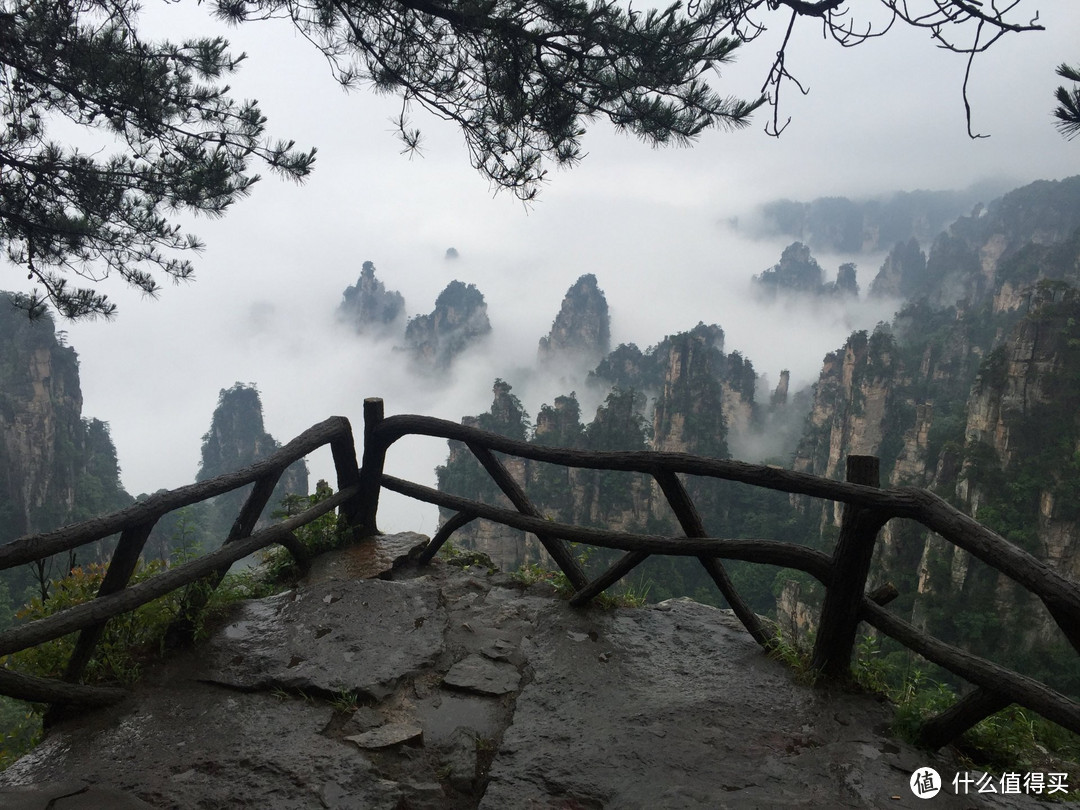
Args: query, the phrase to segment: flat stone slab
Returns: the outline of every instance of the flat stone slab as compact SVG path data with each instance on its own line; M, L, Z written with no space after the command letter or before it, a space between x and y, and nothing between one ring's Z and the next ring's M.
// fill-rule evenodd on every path
M927 764L952 777L935 756L923 753L887 735L891 712L871 697L844 693L827 695L800 685L786 666L767 657L730 613L683 599L642 610L590 611L575 624L569 620L539 622L527 653L534 679L517 696L514 715L489 771L490 780L479 806L487 810L535 806L598 808L811 808L924 807L908 786L913 770ZM933 806L950 808L1038 806L1032 797L958 797L938 794Z
M305 585L332 580L350 580L382 577L390 573L396 563L418 552L428 541L427 536L412 532L404 532L391 535L378 535L348 546L333 553L321 555L314 560L305 580Z
M312 690L321 693L353 692L378 700L390 695L400 680L432 664L443 648L442 626L446 621L435 586L419 580L407 583L378 580L325 580L289 593L241 604L226 626L209 641L203 654L203 678L239 688L258 689Z
M152 810L152 806L130 795L115 789L90 786L84 782L62 782L49 785L12 788L0 788L0 807L4 810Z
M398 781L381 778L368 758L355 746L323 735L333 713L329 706L263 693L240 693L214 685L189 681L148 686L127 708L88 715L80 724L48 737L38 748L0 774L3 785L47 784L69 781L74 773L100 790L120 791L145 803L136 805L110 804L102 807L209 808L247 807L280 810L302 810L331 807L393 810L409 797L408 789ZM339 796L339 803L324 804L319 795ZM72 804L72 809L89 810L82 805Z
M481 655L473 654L453 665L442 681L444 685L459 690L497 696L517 691L521 678L516 668L509 664L491 660Z
M401 722L399 723L389 723L359 734L348 736L343 739L355 743L360 749L376 749L385 748L406 743L416 743L422 741L423 735L423 728L415 723Z

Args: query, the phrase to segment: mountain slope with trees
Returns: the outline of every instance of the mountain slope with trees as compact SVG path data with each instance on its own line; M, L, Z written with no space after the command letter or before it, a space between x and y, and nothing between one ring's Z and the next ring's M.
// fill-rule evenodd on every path
M1080 177L1022 187L957 221L933 241L927 254L910 241L897 243L874 283L910 296L890 323L852 334L841 348L827 355L813 392L789 396L785 377L767 401L758 401L760 381L749 359L725 350L723 329L702 324L643 351L632 345L620 345L599 363L588 380L608 397L587 423L573 393L541 407L534 431L507 383L499 380L491 413L471 423L536 442L585 449L657 449L726 458L749 437L768 435L786 408L807 413L802 430L779 463L817 475L842 479L847 454L878 455L883 485L927 487L1071 578L1080 578L1080 517L1073 505L1080 477L1080 249ZM870 583L892 581L902 594L891 608L942 638L1041 678L1074 695L1080 690L1068 650L1041 605L993 571L913 523L893 520L880 534ZM516 460L510 469L544 512L555 519L639 532L680 532L657 486L643 476L557 468ZM729 537L773 537L831 550L840 522L840 506L717 482L689 479L688 486L708 530ZM755 609L777 615L805 635L820 589L800 574L732 564L733 577ZM700 567L683 561L651 561L633 576L650 578L655 597L678 594L716 598ZM456 446L439 474L439 485L450 492L497 502L501 496L463 446ZM539 548L522 534L477 528L462 536L514 565L538 560ZM594 564L611 556L594 550Z
M31 321L15 306L18 295L0 292L0 544L28 534L41 532L120 509L133 501L120 483L116 451L106 422L83 416L78 356L48 315ZM66 554L0 573L0 629L11 622L13 606L21 605L34 595L48 594L51 579L63 576L75 564L91 562L82 555ZM101 547L95 553L102 555L109 549Z

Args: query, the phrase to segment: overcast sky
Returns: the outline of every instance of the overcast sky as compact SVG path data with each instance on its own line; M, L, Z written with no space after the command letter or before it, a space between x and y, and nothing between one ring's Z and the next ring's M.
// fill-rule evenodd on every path
M788 52L788 65L811 91L805 98L788 86L783 110L793 121L779 140L764 135L765 110L745 132L708 131L692 149L653 150L597 122L584 141L589 156L574 170L556 173L529 211L508 194L496 194L470 166L461 138L452 125L414 114L426 137L422 157L404 157L391 133L399 102L363 91L342 94L319 54L282 21L252 24L223 32L250 58L232 84L238 95L259 98L273 135L320 149L315 174L303 187L267 176L224 220L191 223L208 248L198 259L195 283L166 287L154 302L109 285L121 309L115 321L62 325L81 359L84 413L110 422L127 489L134 494L191 482L219 390L240 381L259 385L268 429L282 443L329 414L348 415L359 434L362 398L382 395L389 413L419 412L455 419L486 409L495 375L512 383L531 414L575 381L536 380L526 370L568 287L584 272L595 272L611 306L613 343L635 341L643 348L701 321L719 323L727 333L727 350L741 349L773 383L781 368L791 368L795 385L813 382L825 353L838 347L853 328L868 328L891 314L879 306L838 311L756 306L745 299L746 281L777 261L784 243L752 243L726 224L768 199L872 195L897 190L962 188L984 178L1007 176L1017 184L1072 175L1080 163L1080 142L1065 142L1051 125L1055 65L1079 60L1080 6L1067 0L1034 2L1048 31L1008 38L975 62L970 89L974 129L991 137L973 141L966 134L961 93L964 59L935 49L927 34L900 30L856 49L841 50L807 20ZM430 311L437 293L454 277L477 285L486 297L496 337L458 363L450 380L440 385L411 375L389 343L368 345L334 326L334 310L366 259L375 263L380 280L403 293L410 316ZM721 90L750 98L759 90L777 41L775 37L753 43L714 81ZM143 21L173 38L216 30L203 9L188 3L169 7L149 0ZM446 456L444 443L430 442L390 457L390 470L431 481L431 467ZM434 532L434 513L397 504L388 507L390 527ZM856 259L864 291L880 265L880 256ZM332 475L328 456L311 460L315 476ZM816 256L829 274L848 257ZM452 245L461 257L452 263L443 256Z

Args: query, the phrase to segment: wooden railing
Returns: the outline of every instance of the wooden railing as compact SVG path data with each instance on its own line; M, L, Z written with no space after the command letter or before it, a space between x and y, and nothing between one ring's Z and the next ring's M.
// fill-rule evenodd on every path
M769 466L661 452L589 452L537 446L440 419L409 415L384 417L382 400L366 400L361 514L364 525L375 529L380 487L455 511L425 549L423 560L429 560L453 532L479 517L535 534L576 590L570 604L583 605L653 554L697 557L750 634L766 649L774 639L736 591L720 560L733 559L803 570L822 582L826 590L810 665L826 677L847 677L859 621L864 621L935 663L977 686L948 710L925 723L920 737L927 747L939 748L984 718L1015 702L1080 734L1080 705L1040 682L938 640L883 608L897 593L888 587L866 594L866 582L877 533L890 519L912 519L1003 573L1040 598L1074 649L1080 653L1080 586L929 491L915 488L880 489L877 458L856 455L848 458L847 481L842 482ZM571 467L644 473L655 478L685 533L684 538L614 532L556 522L544 518L494 453ZM721 479L844 503L840 534L832 555L796 544L774 540L709 537L678 474ZM465 443L517 511L475 502L382 473L388 448L405 435L425 435ZM621 550L625 555L590 582L567 547L568 541Z
M291 532L336 507L357 536L376 534L380 492L385 489L454 511L423 552L420 562L426 565L455 530L480 517L535 534L574 588L571 605L584 605L653 554L697 557L754 640L770 649L775 637L737 592L721 561L728 558L806 571L826 587L811 666L827 678L848 677L858 623L864 621L933 662L968 680L977 688L922 728L922 741L929 747L940 747L982 719L1014 702L1080 734L1080 705L1042 683L940 641L884 609L897 592L888 586L866 594L866 582L877 533L890 519L913 519L1016 581L1041 599L1073 647L1080 653L1080 587L924 488L880 489L876 457L849 456L846 482L767 466L663 452L587 452L538 446L437 418L409 415L384 417L382 399L364 402L364 451L358 470L349 422L339 416L317 425L264 461L237 473L158 495L115 514L0 547L0 570L60 552L121 532L121 538L97 599L0 634L0 656L79 630L83 631L63 682L33 678L0 668L0 693L31 700L59 703L106 703L123 696L123 690L77 684L106 620L208 575L216 585L230 563L273 542L284 544L302 561L304 551ZM643 473L653 478L677 517L684 536L676 537L607 531L546 520L495 453L577 468ZM844 503L840 534L832 555L794 543L768 539L734 539L709 536L679 475L715 478ZM253 482L255 486L222 548L134 586L126 585L151 527L162 514ZM456 496L383 473L388 451L400 438L417 434L465 443L513 506L507 509ZM332 447L340 491L306 512L256 534L251 531L284 468L297 459L328 442ZM624 551L623 556L591 581L569 547L569 541ZM196 604L181 618L189 623Z
M120 534L96 599L0 633L0 657L80 630L80 635L61 681L38 678L0 667L0 694L35 702L99 705L113 702L128 694L123 689L78 684L108 620L202 579L209 587L191 590L168 634L173 644L191 636L195 617L213 588L219 584L232 563L274 543L286 546L302 567L308 563L306 550L293 534L295 530L337 507L351 526L357 526L356 513L359 478L351 426L344 417L334 417L314 426L263 460L244 469L171 491L156 494L115 513L44 534L25 536L0 547L0 571L78 548ZM250 484L254 485L221 548L172 568L136 585L128 585L152 528L163 515ZM338 493L302 513L261 531L252 532L287 466L329 443L337 473Z

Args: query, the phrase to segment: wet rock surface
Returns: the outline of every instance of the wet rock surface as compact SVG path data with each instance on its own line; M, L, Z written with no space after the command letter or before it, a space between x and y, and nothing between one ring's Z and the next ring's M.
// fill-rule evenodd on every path
M920 752L888 736L889 709L869 697L813 690L797 683L787 667L766 657L729 613L682 599L643 609L574 609L543 587L523 589L509 576L480 567L460 569L440 562L421 570L374 566L383 579L350 579L342 559L324 561L319 573L288 593L239 605L206 643L154 667L125 703L68 721L52 729L43 744L0 775L0 807L9 808L297 808L709 808L925 806L907 787L913 770L929 765L950 779L961 765ZM949 796L945 790L932 803L937 807L1035 807L1033 797Z

